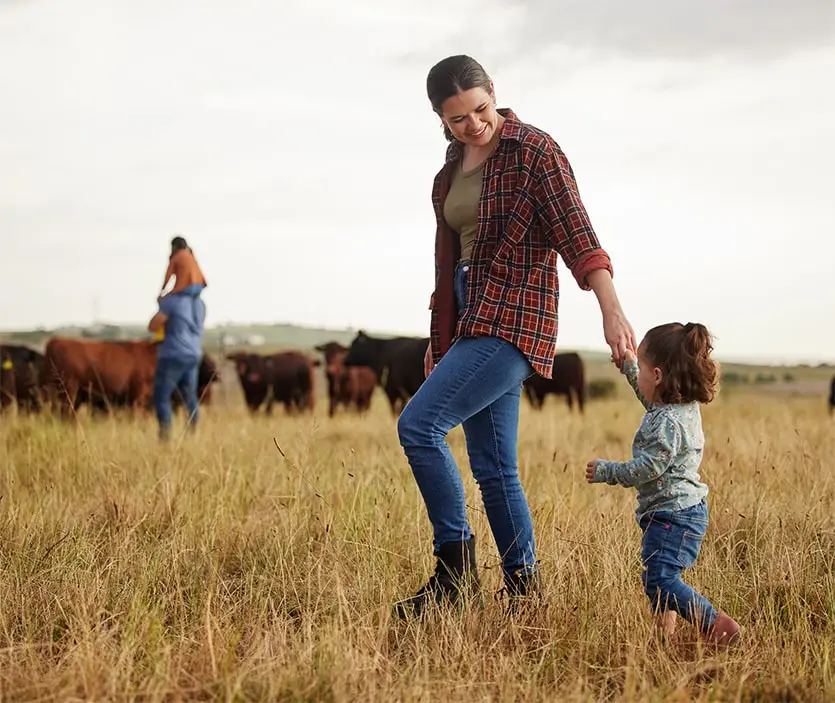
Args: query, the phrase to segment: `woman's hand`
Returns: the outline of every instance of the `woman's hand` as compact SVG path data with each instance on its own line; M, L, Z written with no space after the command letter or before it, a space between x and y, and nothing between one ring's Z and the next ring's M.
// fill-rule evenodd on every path
M634 330L619 307L614 310L603 310L603 327L605 340L612 350L612 359L618 368L622 367L623 362L627 360L629 351L633 354L637 352Z
M627 362L631 362L637 360L637 355L631 350L627 350L627 351L623 358L616 362L613 356L611 361L621 373L625 373Z
M424 372L426 378L430 374L434 367L434 363L432 353L431 340L424 355Z
M606 342L612 350L612 361L620 368L625 360L627 349L637 355L637 347L634 331L627 319L620 305L608 269L597 269L588 274L586 280L597 296L603 319L604 337Z

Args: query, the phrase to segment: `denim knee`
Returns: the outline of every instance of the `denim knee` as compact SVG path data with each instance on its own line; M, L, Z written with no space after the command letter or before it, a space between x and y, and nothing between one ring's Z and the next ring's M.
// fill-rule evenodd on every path
M401 446L430 446L436 443L435 440L434 419L426 413L421 412L420 407L409 401L403 409L397 421L397 427L398 435Z
M644 587L644 591L652 604L653 608L657 607L659 602L666 593L669 597L672 587L679 578L678 572L663 569L653 565L647 565L641 575L641 579ZM669 604L663 603L664 607Z

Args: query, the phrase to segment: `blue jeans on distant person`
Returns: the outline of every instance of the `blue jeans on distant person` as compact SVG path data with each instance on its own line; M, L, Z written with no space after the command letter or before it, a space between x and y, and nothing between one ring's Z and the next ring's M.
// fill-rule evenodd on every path
M154 379L153 399L160 430L160 435L165 438L169 435L172 422L172 410L171 399L175 389L179 389L189 413L189 421L192 427L196 425L198 418L198 400L197 396L198 374L200 359L184 359L163 357L158 359Z
M535 544L531 514L517 471L517 435L522 382L533 373L533 367L515 345L495 337L464 337L455 342L406 405L398 420L399 437L425 503L434 534L434 550L437 555L440 544L469 540L472 534L467 518L464 488L460 474L445 438L448 432L459 424L463 426L471 469L480 489L487 517L506 572L532 573L536 571ZM468 265L458 265L455 274L455 292L460 311L466 306Z
M654 611L673 610L703 631L713 625L718 614L709 601L681 580L682 571L693 566L697 560L708 525L708 507L703 499L699 504L680 511L660 511L642 517L639 524L643 532L642 549L642 581L647 595Z
M203 284L196 283L188 286L181 291L178 291L177 294L188 295L196 297L207 287Z

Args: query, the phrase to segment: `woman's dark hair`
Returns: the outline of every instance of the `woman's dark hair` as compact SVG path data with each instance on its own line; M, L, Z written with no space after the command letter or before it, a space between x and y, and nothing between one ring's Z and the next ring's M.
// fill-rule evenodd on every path
M663 403L688 403L696 401L707 404L713 400L717 392L719 374L717 365L710 355L713 349L712 336L704 325L697 323L689 323L685 325L675 322L654 327L647 332L643 341L645 355L648 361L662 371L662 379L658 389L658 399Z
M466 55L454 55L446 58L435 64L429 71L426 84L428 97L434 111L440 116L442 115L442 105L445 100L461 92L475 88L482 88L489 93L491 79L482 66L474 59ZM445 123L443 127L445 137L450 141L454 141L454 137Z

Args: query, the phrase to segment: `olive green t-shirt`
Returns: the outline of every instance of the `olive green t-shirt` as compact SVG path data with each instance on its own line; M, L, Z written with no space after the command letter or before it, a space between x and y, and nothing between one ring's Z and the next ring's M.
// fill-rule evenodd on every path
M484 169L484 163L470 171L464 173L460 161L453 173L450 189L444 203L444 217L450 227L459 235L461 255L461 259L469 259L471 254L478 226L478 208L481 195Z

